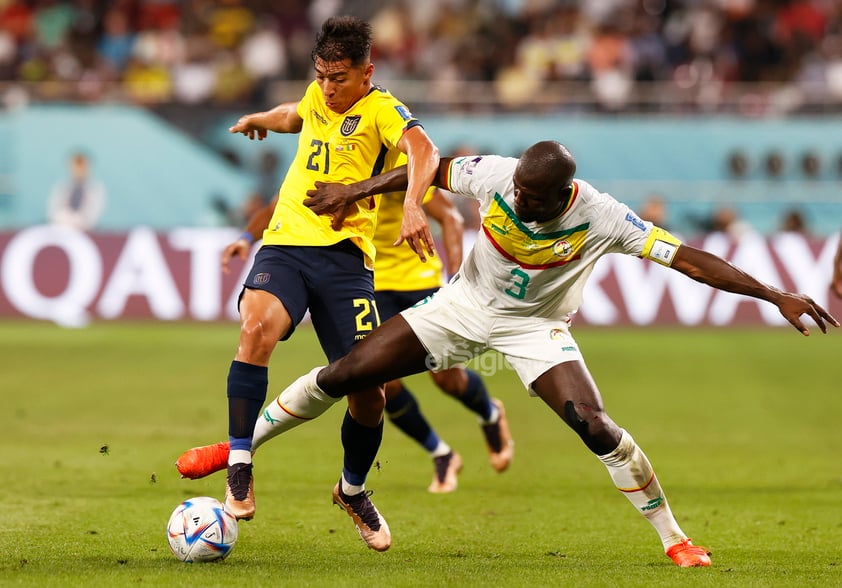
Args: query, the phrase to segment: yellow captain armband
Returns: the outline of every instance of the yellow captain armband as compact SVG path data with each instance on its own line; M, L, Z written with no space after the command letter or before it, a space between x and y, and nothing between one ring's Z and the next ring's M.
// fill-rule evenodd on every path
M676 252L681 245L681 241L667 231L658 227L653 227L646 242L641 256L666 266L670 266L674 258Z

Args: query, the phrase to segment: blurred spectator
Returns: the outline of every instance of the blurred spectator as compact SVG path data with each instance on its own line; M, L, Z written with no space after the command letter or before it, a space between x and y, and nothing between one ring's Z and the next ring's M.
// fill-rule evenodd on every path
M805 236L809 236L810 232L805 218L802 212L798 209L793 208L785 212L781 220L780 229L783 232L788 232L801 234Z
M667 207L666 202L662 196L658 194L652 194L646 198L641 206L639 213L641 219L651 222L657 226L667 230L669 230L667 219Z
M774 179L780 178L784 174L785 162L783 156L779 151L775 150L768 153L764 161L764 165L767 176Z
M106 13L104 21L104 31L99 41L97 49L100 55L115 72L122 72L132 55L136 37L130 23L127 11L119 6L115 6Z
M732 178L741 179L748 175L749 167L748 159L744 152L738 150L731 153L728 157L728 170Z
M734 239L738 239L755 231L745 220L741 219L736 209L729 206L720 206L714 213L711 223L711 231L725 234Z
M56 184L51 193L48 204L48 219L50 223L70 226L81 230L90 231L95 227L105 207L106 195L105 188L102 183L92 178L89 158L85 153L78 151L72 154L70 158L70 177Z
M528 0L431 0L427 2L312 0L230 0L181 2L177 0L0 0L0 80L44 82L27 89L42 98L100 99L129 84L132 93L146 101L173 99L191 103L265 100L271 82L286 79L303 80L311 75L310 42L315 32L313 25L338 12L353 13L378 23L373 52L380 80L423 80L430 83L430 97L454 99L451 107L476 107L455 89L464 81L492 82L496 107L525 105L535 101L554 106L566 104L570 97L547 94L547 84L572 81L590 83L592 107L611 110L642 107L633 100L643 82L661 82L681 96L694 92L688 103L703 109L717 108L721 90L746 82L774 82L793 97L779 104L771 95L745 100L748 109L798 109L806 96L838 106L842 91L842 6L838 1L820 0L641 2L637 0ZM137 81L154 71L153 89L140 88ZM161 80L168 78L173 92L162 91ZM142 72L126 68L139 58ZM723 109L743 106L721 104Z
M813 151L808 151L801 156L801 170L804 176L809 179L814 179L818 178L821 172L821 163L818 154Z

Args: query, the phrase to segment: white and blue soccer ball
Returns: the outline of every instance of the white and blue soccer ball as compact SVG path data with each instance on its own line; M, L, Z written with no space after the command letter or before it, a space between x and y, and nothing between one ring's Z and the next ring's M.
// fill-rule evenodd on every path
M223 559L230 554L238 539L238 524L236 518L226 510L221 502L211 497L196 497L186 500L177 506L170 517L167 527L167 535L170 548L175 556L180 560L187 563L209 562Z

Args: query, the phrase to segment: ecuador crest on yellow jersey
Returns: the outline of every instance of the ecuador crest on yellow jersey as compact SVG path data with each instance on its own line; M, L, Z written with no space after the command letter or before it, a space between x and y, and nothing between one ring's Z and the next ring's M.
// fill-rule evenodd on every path
M312 82L296 108L303 122L294 159L280 188L278 201L269 224L263 235L263 245L292 245L327 246L349 238L364 252L371 267L375 256L373 240L379 197L366 198L357 202L357 210L346 218L340 231L332 230L330 217L317 215L302 204L307 192L317 181L348 184L371 177L391 168L386 167L388 151L397 151L397 143L407 129L420 124L403 104L385 90L375 87L344 113L337 114L326 107L321 90L316 82Z

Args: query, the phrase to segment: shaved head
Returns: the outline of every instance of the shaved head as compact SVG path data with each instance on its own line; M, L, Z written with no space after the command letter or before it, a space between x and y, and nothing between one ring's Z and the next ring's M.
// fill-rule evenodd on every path
M567 148L555 141L541 141L529 147L520 158L513 175L515 194L514 211L520 219L527 222L545 222L559 216L572 195L572 183L576 168L575 160Z
M541 141L528 148L520 158L516 173L521 181L533 188L548 190L563 188L570 185L576 170L575 160L569 150L563 145L555 141Z

